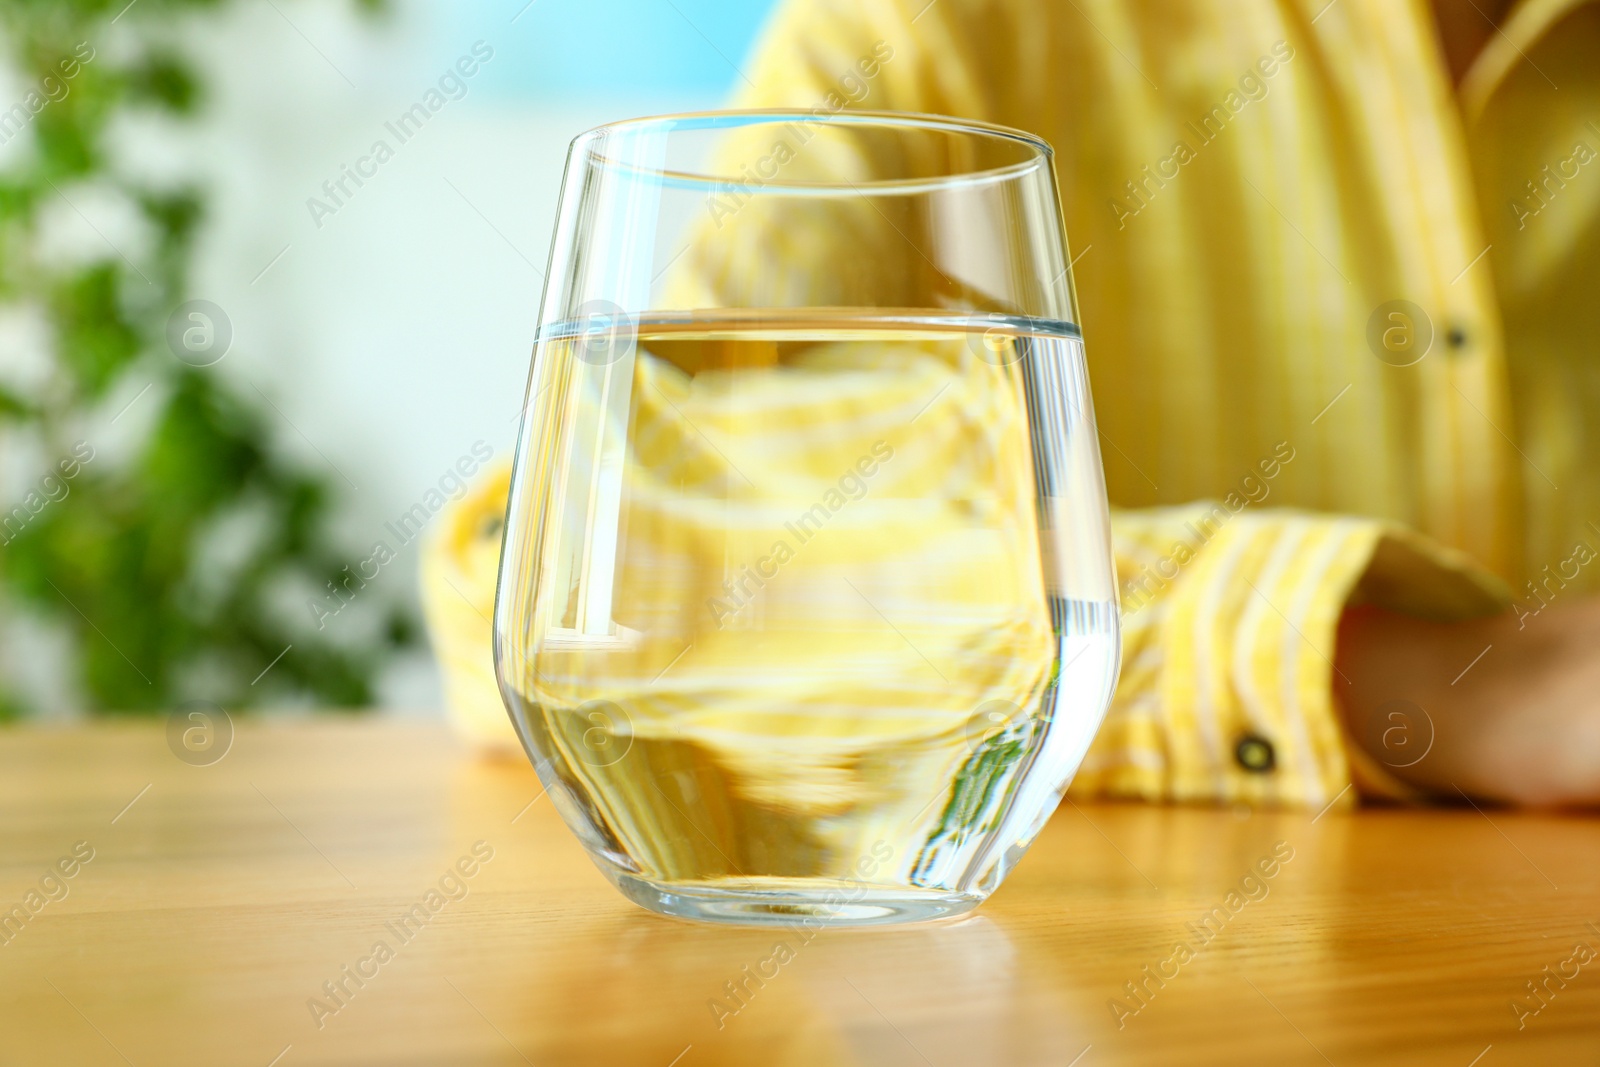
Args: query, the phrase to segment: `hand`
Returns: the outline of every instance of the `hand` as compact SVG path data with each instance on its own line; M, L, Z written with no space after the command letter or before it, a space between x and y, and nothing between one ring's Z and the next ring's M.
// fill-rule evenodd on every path
M1334 690L1353 735L1368 753L1406 783L1448 797L1458 797L1457 789L1473 797L1525 805L1564 806L1600 804L1600 599L1573 597L1520 620L1514 612L1480 620L1440 624L1368 607L1347 610L1339 627Z

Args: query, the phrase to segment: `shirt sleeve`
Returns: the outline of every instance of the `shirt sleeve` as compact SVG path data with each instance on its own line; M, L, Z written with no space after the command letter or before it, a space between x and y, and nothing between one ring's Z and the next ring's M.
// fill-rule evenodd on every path
M421 562L421 595L429 636L443 676L445 700L454 726L467 739L484 750L517 751L521 748L500 695L493 663L492 622L500 550L511 475L510 463L503 463L482 476L462 499L451 502L423 547Z
M1376 520L1278 509L1257 509L1234 498L1223 502L1117 512L1112 523L1122 601L1123 669L1113 705L1072 785L1072 795L1179 801L1272 803L1318 809L1330 803L1351 804L1359 793L1407 800L1413 795L1346 736L1337 702L1341 682L1333 662L1338 621L1346 607L1365 603L1441 621L1473 617L1505 609L1510 599L1499 581L1467 558L1397 526ZM491 472L445 514L423 557L423 601L453 720L467 737L485 748L512 750L518 746L494 681L490 621L510 468Z
M1072 786L1073 794L1160 800L1273 803L1320 808L1332 802L1354 803L1356 792L1407 799L1411 793L1347 737L1337 701L1345 683L1334 664L1337 624L1346 607L1366 603L1443 621L1493 613L1510 603L1501 583L1468 558L1385 521L1253 507L1235 498L1224 502L1118 512L1113 523L1122 605L1123 669L1114 703Z

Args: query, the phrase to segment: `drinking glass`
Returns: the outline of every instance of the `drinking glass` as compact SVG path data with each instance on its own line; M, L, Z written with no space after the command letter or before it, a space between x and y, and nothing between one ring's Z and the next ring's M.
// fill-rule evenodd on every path
M601 870L632 901L669 916L733 922L869 924L952 916L982 903L1023 854L1057 804L1105 713L1119 666L1118 613L1105 490L1049 145L1018 130L929 116L820 110L702 113L618 122L577 136L568 155L508 507L494 622L496 675L515 726L555 806Z

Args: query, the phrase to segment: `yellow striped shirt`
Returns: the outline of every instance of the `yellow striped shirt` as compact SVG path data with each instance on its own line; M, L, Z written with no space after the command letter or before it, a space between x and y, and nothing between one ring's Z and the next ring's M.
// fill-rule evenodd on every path
M1073 786L1074 793L1323 805L1360 787L1399 791L1343 734L1332 662L1338 616L1355 599L1444 620L1495 611L1512 601L1530 615L1552 599L1600 589L1600 472L1600 360L1592 349L1600 332L1600 2L1522 0L1456 90L1445 68L1427 0L1073 0L792 0L778 11L752 64L738 106L845 107L942 113L1030 129L1054 144L1111 499L1124 610L1124 669L1115 704ZM490 675L487 625L497 533L484 533L505 502L503 473L457 509L425 564L428 607L456 713L481 736L511 739ZM1270 745L1271 769L1241 755L1241 743Z

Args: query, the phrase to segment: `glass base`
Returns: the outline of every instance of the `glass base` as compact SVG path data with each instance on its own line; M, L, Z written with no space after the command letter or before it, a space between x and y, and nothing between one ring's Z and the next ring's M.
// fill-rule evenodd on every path
M753 878L748 886L677 884L663 886L622 872L608 872L620 891L636 904L661 914L684 919L725 924L824 927L854 927L912 923L953 917L969 911L987 899L984 895L826 884L800 879Z

